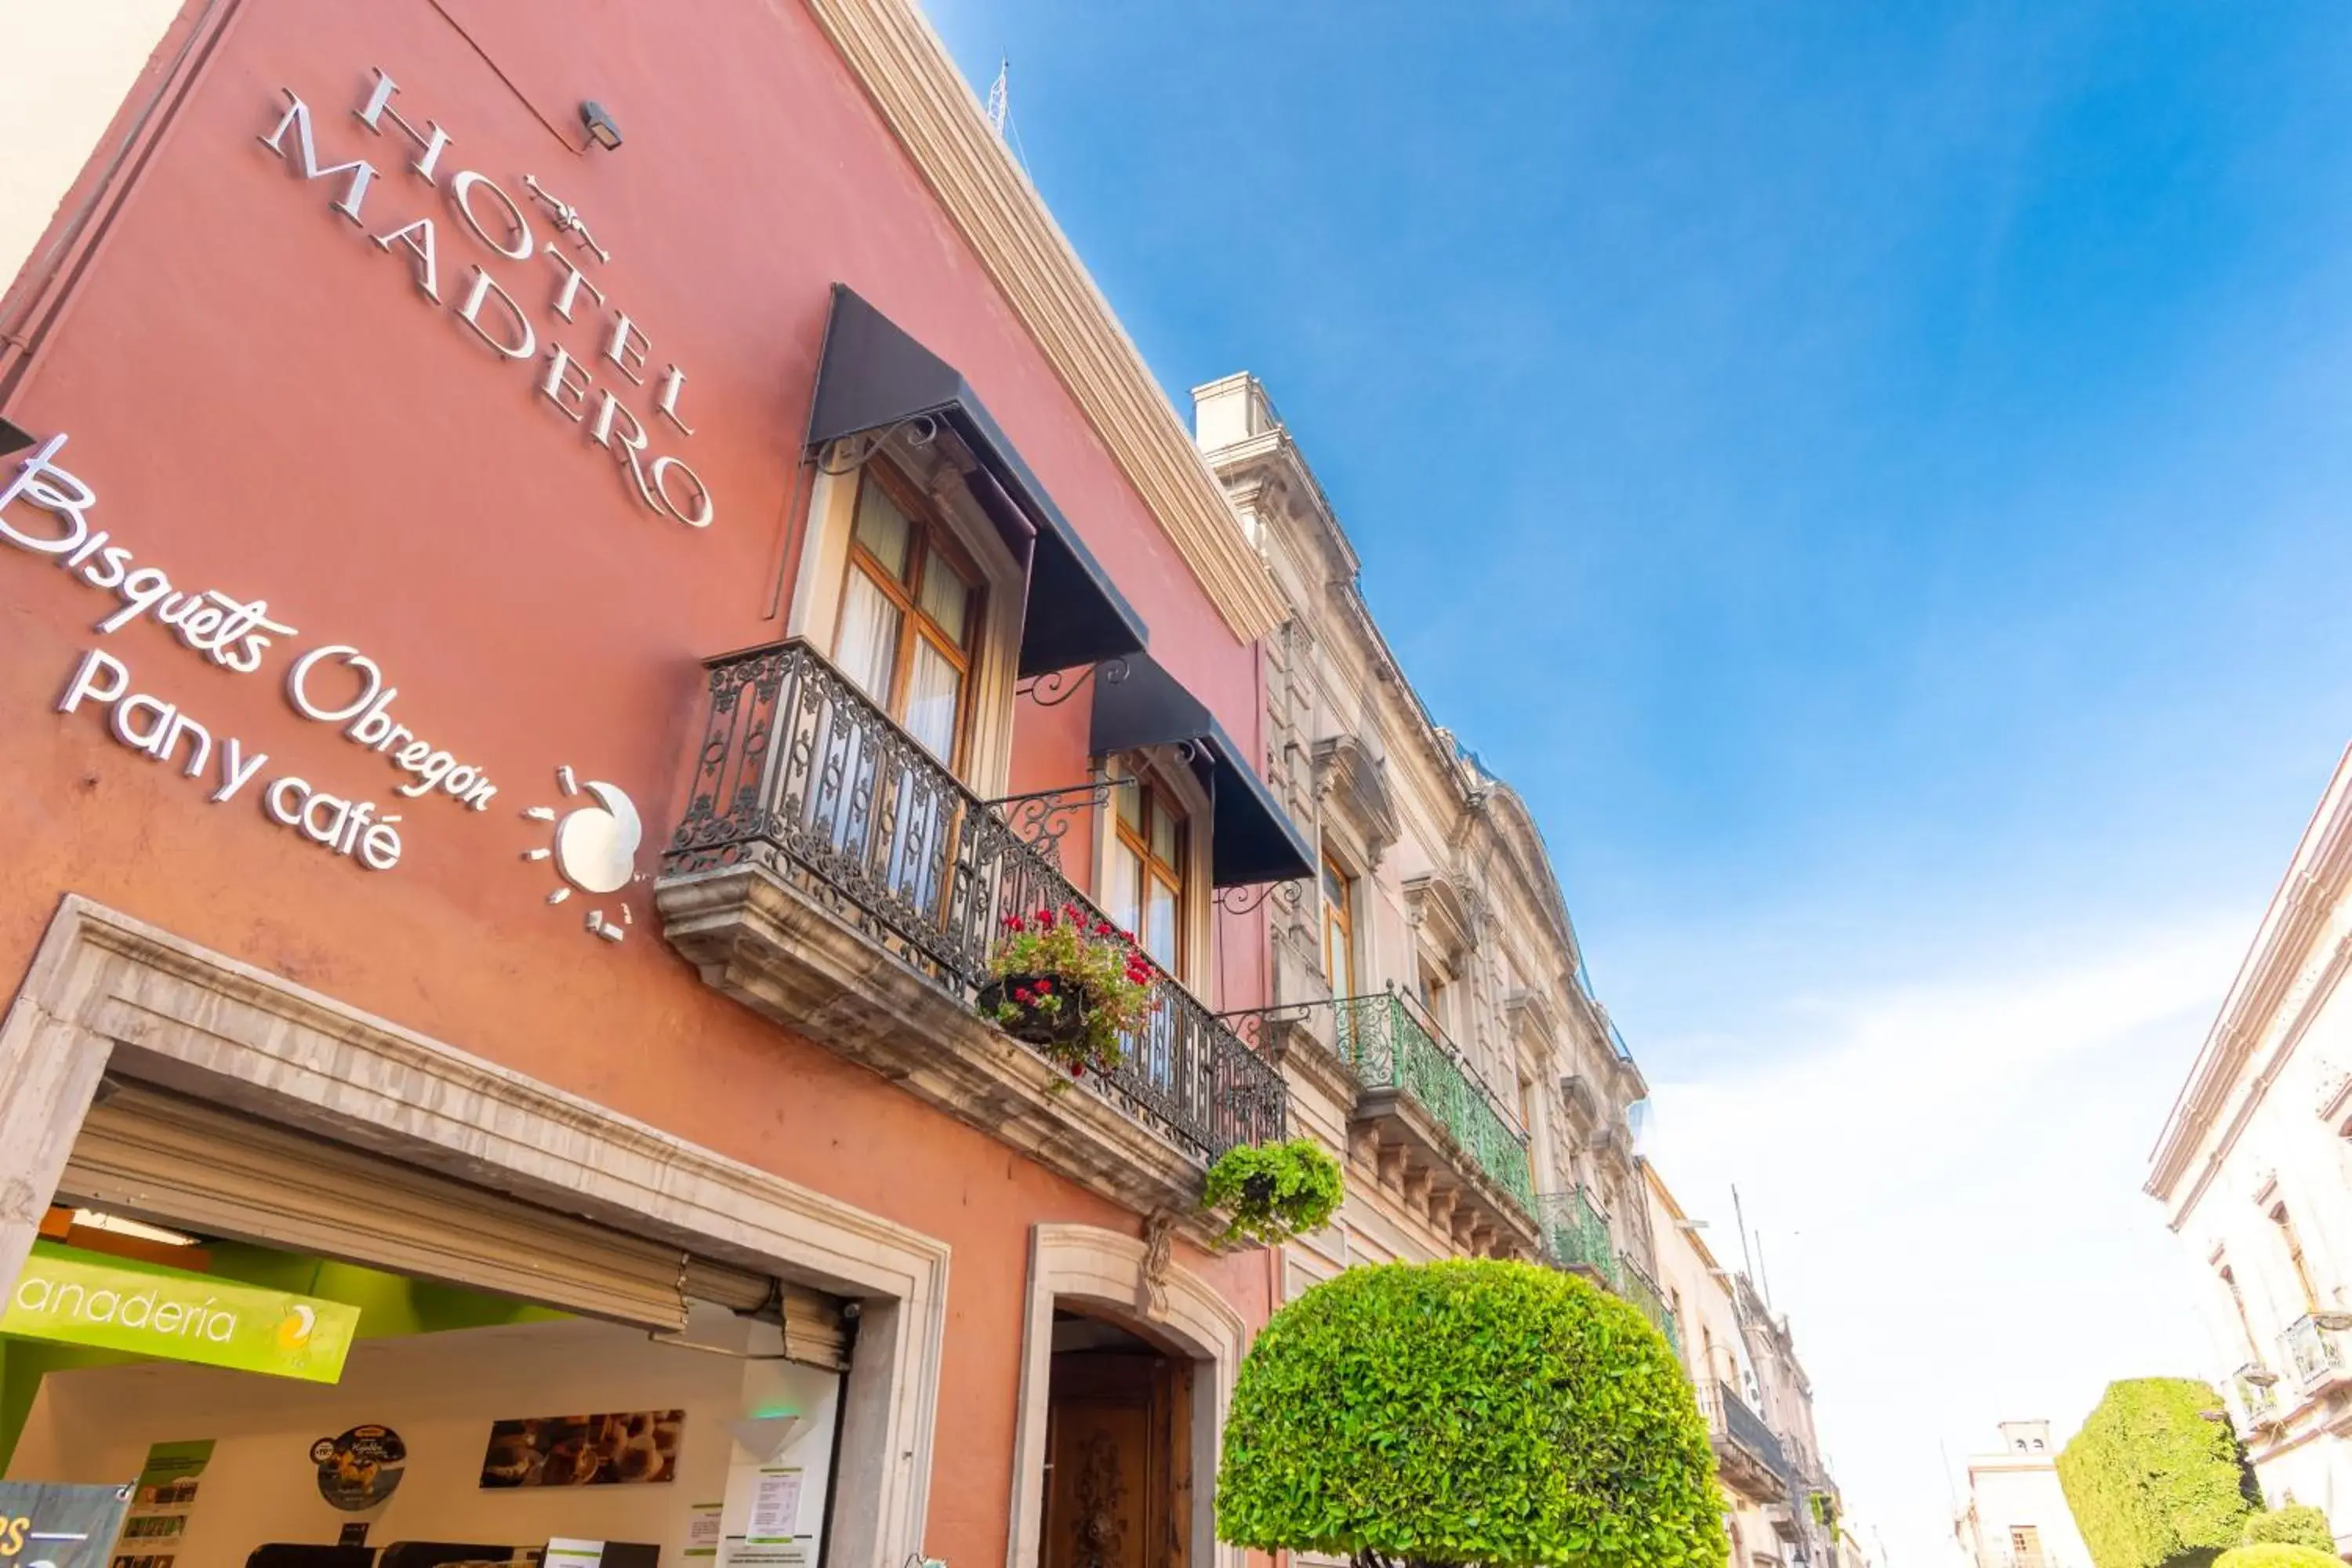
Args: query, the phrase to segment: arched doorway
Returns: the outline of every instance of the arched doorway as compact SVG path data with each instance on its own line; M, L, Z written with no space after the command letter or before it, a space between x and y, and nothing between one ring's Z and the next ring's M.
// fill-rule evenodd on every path
M1193 1453L1191 1440L1192 1363L1118 1322L1056 1307L1048 1394L1040 1568L1182 1568L1190 1563Z
M1244 1552L1214 1540L1213 1482L1219 1444L1248 1329L1240 1312L1201 1278L1129 1236L1094 1226L1048 1223L1033 1228L1007 1568L1242 1568ZM1105 1512L1098 1500L1113 1491L1128 1500Z

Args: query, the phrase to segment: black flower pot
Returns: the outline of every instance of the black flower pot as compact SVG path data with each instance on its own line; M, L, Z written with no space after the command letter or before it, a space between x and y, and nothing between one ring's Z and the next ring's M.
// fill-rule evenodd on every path
M978 1007L992 1017L999 1017L999 1009L1009 1005L1014 1015L1013 1021L999 1024L1011 1035L1027 1043L1066 1055L1076 1051L1086 1037L1089 1011L1083 993L1058 976L1015 974L991 983L980 992ZM1048 1011L1014 999L1014 992L1030 989L1042 981L1051 984L1062 1005Z

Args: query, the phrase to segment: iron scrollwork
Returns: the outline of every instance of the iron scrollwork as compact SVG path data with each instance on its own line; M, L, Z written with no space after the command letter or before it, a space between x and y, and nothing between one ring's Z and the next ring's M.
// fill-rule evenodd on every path
M1128 658L1122 656L1075 669L1052 670L1028 679L1016 685L1016 694L1045 707L1055 707L1066 702L1094 679L1116 686L1128 679L1132 668Z
M817 466L830 476L843 476L861 468L874 455L894 439L903 436L908 447L924 447L935 440L940 426L934 415L914 415L886 427L844 437L829 444L818 456Z
M1108 804L1115 790L1137 783L1129 777L1105 777L1089 783L1002 797L985 802L1014 837L1058 868L1062 844L1081 808L1098 808Z
M1302 906L1307 884L1302 879L1261 884L1252 888L1227 888L1217 890L1215 900L1220 910L1230 915L1246 915L1272 901L1295 915Z

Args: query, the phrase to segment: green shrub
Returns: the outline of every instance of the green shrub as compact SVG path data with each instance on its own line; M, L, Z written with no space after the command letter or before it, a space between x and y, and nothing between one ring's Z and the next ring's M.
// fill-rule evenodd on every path
M2249 1519L2244 1538L2248 1544L2273 1543L2303 1546L2335 1556L2336 1543L2326 1511L2315 1506L2297 1504L2290 1500L2281 1508L2254 1514ZM2241 1568L2261 1568L2261 1565L2241 1565Z
M2200 1568L2242 1540L2249 1514L2258 1506L2239 1444L2212 1387L2193 1380L2153 1378L2115 1382L2057 1459L2056 1467L2068 1504L2096 1568Z
M2214 1560L2213 1568L2343 1568L2342 1562L2332 1550L2322 1550L2294 1542L2275 1542L2245 1544L2225 1552Z
M1672 1348L1637 1310L1579 1279L1532 1265L1483 1259L1352 1268L1278 1310L1244 1357L1225 1432L1216 1497L1218 1536L1236 1545L1339 1554L1368 1563L1556 1564L1585 1568L1721 1568L1728 1556L1707 1428Z

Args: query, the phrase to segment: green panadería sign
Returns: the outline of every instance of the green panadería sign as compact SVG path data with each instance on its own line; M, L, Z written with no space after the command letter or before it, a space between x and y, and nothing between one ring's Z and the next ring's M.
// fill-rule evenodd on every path
M337 1383L358 1323L360 1310L352 1306L191 1273L119 1260L99 1261L89 1253L37 1242L0 1318L0 1332L322 1383Z

